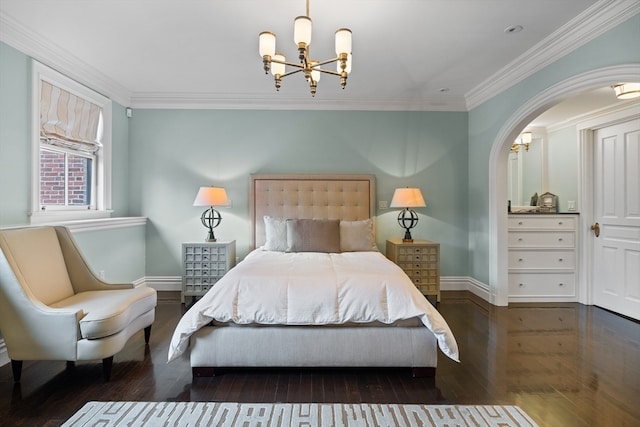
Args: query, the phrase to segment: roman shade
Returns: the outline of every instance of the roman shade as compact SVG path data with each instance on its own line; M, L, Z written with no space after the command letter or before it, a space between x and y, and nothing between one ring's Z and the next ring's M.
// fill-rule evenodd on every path
M91 153L95 153L102 147L98 136L101 107L83 98L43 80L41 84L40 107L40 138L43 143Z

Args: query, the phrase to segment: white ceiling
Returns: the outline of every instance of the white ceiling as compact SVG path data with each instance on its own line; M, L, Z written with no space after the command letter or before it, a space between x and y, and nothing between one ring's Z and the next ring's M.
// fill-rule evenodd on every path
M294 17L305 14L305 0L0 0L0 40L105 93L124 105L147 107L299 108L466 111L542 67L551 55L561 55L605 29L611 9L638 12L636 0L310 0L310 15L313 20L312 56L322 60L333 57L333 34L339 27L349 27L353 33L353 69L345 90L340 90L337 77L323 75L315 99L311 99L306 81L298 74L285 78L279 94L275 91L272 76L265 76L257 49L259 32L269 30L278 35L277 49L293 60L296 54L292 33ZM504 30L518 24L524 29L510 34Z

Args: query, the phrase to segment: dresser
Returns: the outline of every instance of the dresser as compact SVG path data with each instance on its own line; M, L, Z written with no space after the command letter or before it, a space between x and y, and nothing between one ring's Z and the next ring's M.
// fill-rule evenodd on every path
M183 303L186 297L191 297L195 298L203 296L225 273L235 265L236 253L236 240L225 242L189 243L182 243L182 262L183 266L182 287L182 293L181 298Z
M390 239L386 241L386 256L403 270L408 276L416 287L426 296L435 296L438 303L441 299L440 288L439 247L439 243L426 240L415 240L412 242L403 242L402 239Z
M577 227L578 219L577 214L510 214L508 221L508 275L509 301L536 302L544 302L577 301L576 283L577 247Z

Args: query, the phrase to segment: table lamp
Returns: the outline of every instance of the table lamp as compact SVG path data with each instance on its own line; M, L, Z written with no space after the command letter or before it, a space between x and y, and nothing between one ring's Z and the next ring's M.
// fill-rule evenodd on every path
M399 214L397 219L400 226L405 229L405 235L402 242L413 242L410 229L415 227L418 222L418 215L410 208L426 207L425 201L419 188L397 188L394 192L390 205L391 208L397 207L404 208Z
M210 242L216 242L213 229L219 225L222 218L220 213L213 207L229 206L229 200L225 189L221 187L200 187L193 204L193 206L209 206L209 209L205 210L201 216L201 222L208 230L208 235L205 241Z

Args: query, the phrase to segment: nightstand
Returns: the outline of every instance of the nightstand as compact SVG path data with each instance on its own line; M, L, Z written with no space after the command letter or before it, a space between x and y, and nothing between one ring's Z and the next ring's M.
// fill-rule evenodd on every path
M440 302L441 298L440 287L439 252L439 243L426 240L415 240L412 242L403 242L402 239L390 239L386 241L386 257L397 264L409 277L415 286L426 296L436 296L436 301Z
M207 291L235 265L236 251L236 242L235 240L224 242L182 243L182 260L183 268L181 301L184 302L186 297L191 297L195 298L203 296Z

